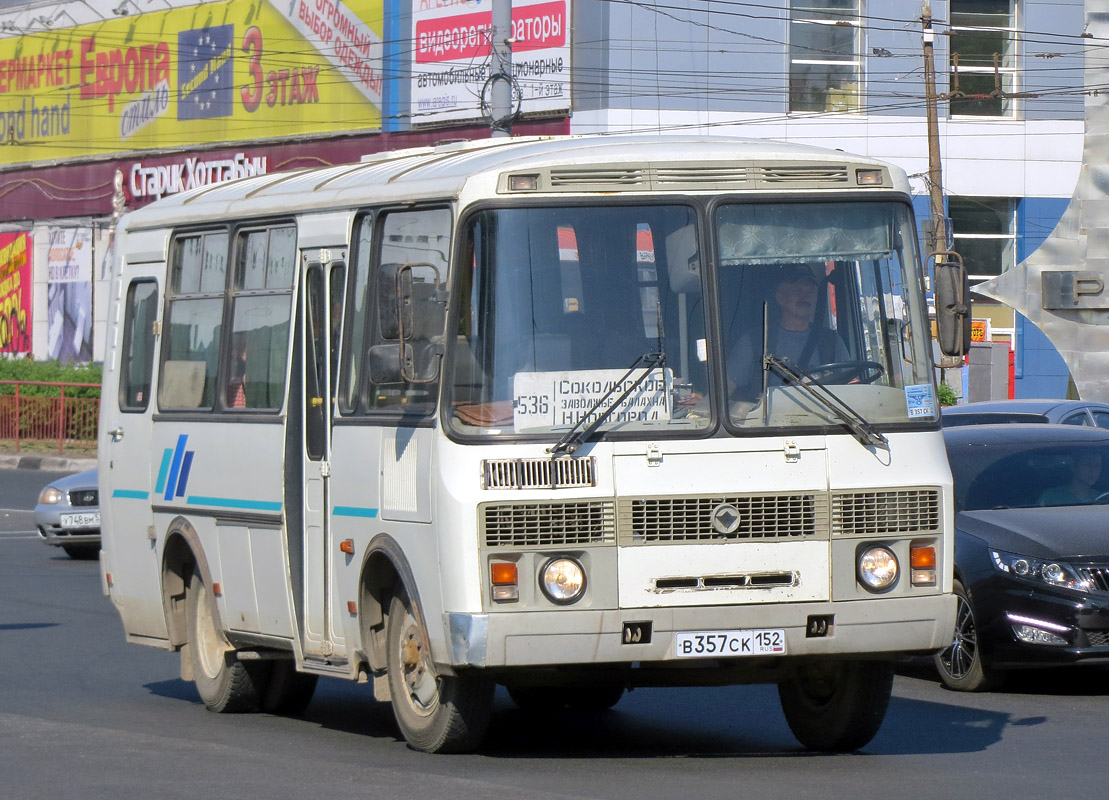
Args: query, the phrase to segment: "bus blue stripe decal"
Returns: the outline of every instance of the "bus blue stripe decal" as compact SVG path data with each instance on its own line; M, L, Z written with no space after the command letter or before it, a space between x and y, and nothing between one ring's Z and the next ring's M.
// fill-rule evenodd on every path
M209 497L192 495L185 501L190 505L204 505L225 508L264 511L280 511L282 507L282 502L260 501L231 498Z
M184 497L185 493L185 489L188 479L194 454L194 451L187 451L185 454L176 491L176 497Z
M134 499L145 500L149 498L149 491L117 489L112 494L113 498Z
M169 501L173 500L178 481L179 473L184 454L187 438L187 434L183 434L178 437L177 444L174 451L170 472L164 496L165 501Z
M379 509L373 508L346 506L335 506L332 513L336 516L344 516L366 518L376 518Z
M164 491L173 451L167 447L164 451L162 461L159 470L155 491L158 495Z

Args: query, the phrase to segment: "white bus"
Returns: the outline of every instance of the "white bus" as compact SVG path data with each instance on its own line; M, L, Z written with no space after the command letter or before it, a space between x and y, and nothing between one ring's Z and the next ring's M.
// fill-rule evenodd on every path
M474 749L487 726L497 684L523 709L607 709L634 687L776 682L789 727L808 748L833 751L860 748L878 731L890 697L895 657L939 650L953 631L951 479L940 434L925 291L906 176L895 167L834 151L718 137L631 137L496 139L385 153L353 165L259 176L167 198L123 217L116 236L100 445L104 585L131 641L181 652L181 671L211 711L297 711L309 703L318 675L371 683L412 747L430 752Z

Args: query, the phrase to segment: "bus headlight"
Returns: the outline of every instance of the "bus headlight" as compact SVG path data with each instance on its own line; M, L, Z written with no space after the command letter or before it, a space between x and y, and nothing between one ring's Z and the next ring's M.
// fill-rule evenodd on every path
M581 564L572 558L564 557L558 557L552 559L545 564L540 573L540 586L544 594L548 599L557 604L570 604L577 601L582 596L585 586L585 575Z
M896 557L892 550L884 546L872 546L860 551L857 560L857 577L862 586L872 592L881 592L892 588L897 582L899 574L899 565Z

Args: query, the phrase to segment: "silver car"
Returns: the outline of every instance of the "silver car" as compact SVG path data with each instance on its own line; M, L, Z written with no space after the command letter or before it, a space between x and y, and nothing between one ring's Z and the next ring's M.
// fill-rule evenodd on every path
M34 511L35 524L45 544L61 547L73 559L89 559L98 557L100 546L100 517L97 470L92 469L55 480L43 488Z

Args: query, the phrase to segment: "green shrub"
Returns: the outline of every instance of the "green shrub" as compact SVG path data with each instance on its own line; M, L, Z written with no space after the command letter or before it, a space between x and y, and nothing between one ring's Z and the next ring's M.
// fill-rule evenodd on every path
M938 387L938 396L940 405L945 407L956 405L958 399L953 389L947 384L941 382Z
M32 361L18 358L14 359L0 358L0 381L34 381L64 383L87 383L98 384L94 387L81 387L67 388L66 397L100 397L99 385L102 380L102 368L100 364L64 365L57 361ZM20 394L24 396L55 397L59 395L59 387L39 386L25 386L20 388ZM0 384L0 395L14 394L14 386Z

